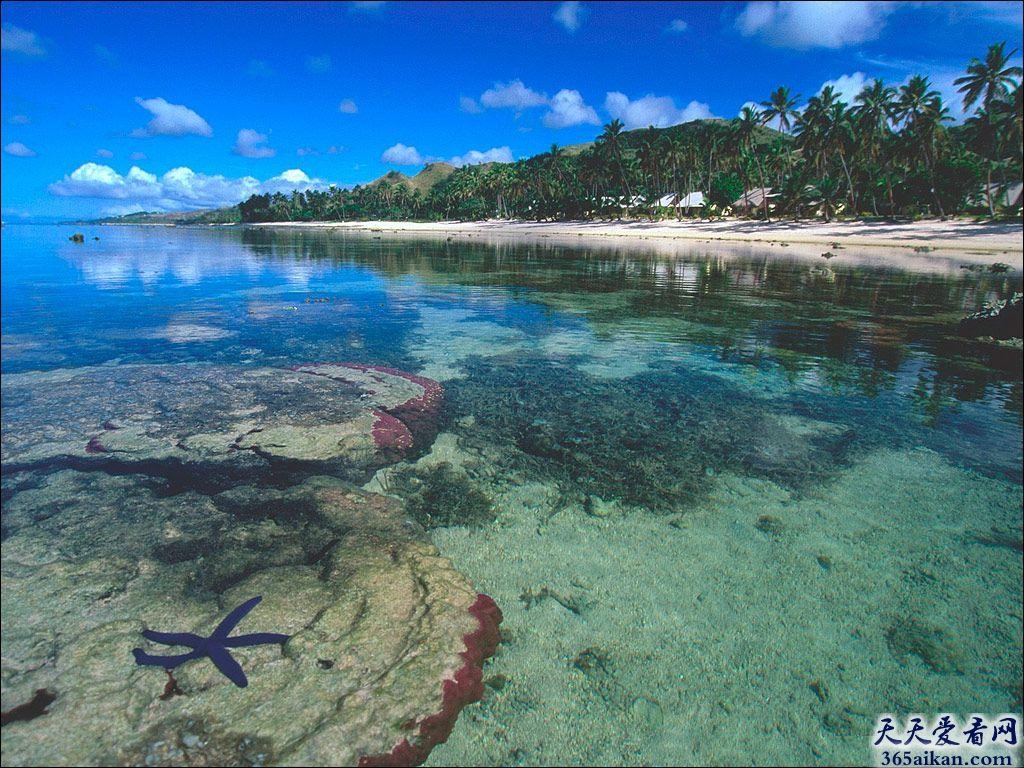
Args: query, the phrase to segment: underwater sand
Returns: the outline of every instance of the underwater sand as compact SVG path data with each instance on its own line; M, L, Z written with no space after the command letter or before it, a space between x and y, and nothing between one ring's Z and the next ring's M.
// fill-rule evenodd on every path
M500 233L492 242L471 231L454 238L379 239L321 228L181 230L95 228L102 240L71 246L61 228L10 228L4 229L4 396L12 398L18 373L43 382L93 366L166 365L182 374L194 363L281 370L316 361L386 365L440 380L446 389L441 432L426 453L382 470L364 487L396 496L475 589L490 594L504 611L503 644L485 668L485 699L465 709L450 739L429 757L430 765L866 764L879 713L1020 712L1022 631L1020 350L955 338L958 317L1021 288L1020 270L991 271L995 252L903 252L919 271L901 271L889 255L848 248L826 264L817 252L748 243L727 247L662 240L570 248ZM253 531L253 546L293 549L290 529L267 538L230 508L224 521ZM54 473L47 504L76 493ZM54 520L27 529L45 549ZM12 481L5 472L5 493L31 495ZM88 546L92 534L68 541L53 546ZM113 526L102 541L120 545Z
M1021 694L1005 685L1021 675L1020 551L983 543L990 530L1020 531L1020 488L953 467L929 450L880 451L865 457L829 485L799 497L769 481L726 475L717 478L708 500L682 515L667 517L607 505L591 515L574 506L551 515L556 492L540 485L501 493L497 524L484 528L435 529L433 539L443 553L504 607L504 642L490 666L491 683L481 704L467 711L450 741L433 752L428 765L681 764L868 764L875 717L882 711L1005 711ZM579 610L578 614L550 597L528 605L522 596L547 588Z

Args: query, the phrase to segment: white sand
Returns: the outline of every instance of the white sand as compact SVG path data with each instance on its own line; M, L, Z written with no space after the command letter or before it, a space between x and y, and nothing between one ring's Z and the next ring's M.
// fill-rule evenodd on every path
M599 518L574 507L552 514L557 494L554 488L532 483L495 492L501 513L497 523L484 529L451 528L434 531L435 543L504 610L503 645L484 673L509 678L500 691L489 687L483 703L467 708L449 742L432 753L428 765L558 765L868 764L875 718L882 712L996 711L1008 704L1013 692L999 687L1018 673L1020 555L1008 549L982 546L972 537L994 525L1011 526L1019 513L1017 488L953 467L928 449L871 453L818 492L798 497L767 481L724 474L706 503L675 519L598 504ZM898 660L888 635L903 623L942 631L936 671L914 654ZM578 616L551 598L527 607L520 594L547 587L583 606ZM455 458L459 440L449 435L425 461ZM777 517L780 532L774 537L757 529L759 516ZM607 657L604 666L585 668L595 654Z
M738 253L763 252L765 246L786 249L786 256L820 258L823 252L831 252L841 260L896 265L908 269L926 271L959 269L962 264L990 264L1000 261L1019 271L1024 267L1024 226L1020 223L981 224L966 220L928 220L900 223L853 221L786 221L769 223L747 220L697 221L608 221L543 222L490 220L479 222L279 222L262 225L326 229L375 235L412 235L493 241L517 238L560 244L600 243L613 247L634 247L668 254L690 252L697 243L714 243L716 251Z

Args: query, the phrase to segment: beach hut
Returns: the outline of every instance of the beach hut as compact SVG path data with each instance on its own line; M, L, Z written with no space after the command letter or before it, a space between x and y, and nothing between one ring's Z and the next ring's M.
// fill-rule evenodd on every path
M760 211L771 211L775 208L775 204L770 201L780 195L773 192L773 188L754 188L747 191L739 198L730 205L735 213L751 214Z
M693 209L698 209L702 208L705 202L704 192L690 192L683 196L676 192L668 193L657 200L656 207L661 210L671 209L678 214L684 212L688 213Z
M705 196L703 192L699 191L690 192L677 202L677 207L688 213L691 209L701 209L705 203Z

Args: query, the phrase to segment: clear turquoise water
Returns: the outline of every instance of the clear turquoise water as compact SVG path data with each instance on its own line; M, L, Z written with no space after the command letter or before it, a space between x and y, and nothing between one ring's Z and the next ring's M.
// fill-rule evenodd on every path
M520 589L586 582L587 559L554 576L532 562L544 543L500 540L500 532L524 523L537 537L569 535L596 521L610 526L592 559L618 562L631 542L680 534L699 537L703 519L729 520L713 536L772 541L780 510L815 503L849 516L872 506L895 520L919 511L856 498L861 473L883 454L928 469L938 483L966 483L934 490L935 514L965 521L952 547L996 530L993 560L971 559L962 584L990 590L994 570L1012 578L996 586L1009 622L1003 635L965 634L955 654L992 656L985 643L997 643L999 659L1020 656L1020 521L1022 382L1020 351L962 340L952 332L959 317L1021 288L1021 276L967 270L935 274L784 259L772 254L729 259L705 245L673 260L632 251L245 229L7 226L2 235L2 373L108 364L209 362L273 367L328 360L386 365L443 380L447 394L442 429L457 437L473 490L495 502L495 518L435 530L442 551L501 603L514 636L491 667L514 680L512 686L492 686L479 710L431 760L539 764L731 762L752 745L725 732L730 716L719 711L698 715L724 725L683 740L665 680L648 680L650 667L620 651L617 660L595 665L586 634L554 664L578 690L532 673L540 662L523 647L529 632L560 633L558 620L519 596ZM891 709L1020 710L1019 664L972 680L964 665L935 665L889 631L886 662L905 672L909 690L937 691L916 700L903 689L891 696ZM872 682L857 694L870 704L834 706L843 684L833 681L819 713L825 746L802 752L803 731L780 726L765 752L748 758L752 763L864 760L871 710L885 707L886 695ZM864 549L850 544L858 576L837 586L829 604L837 611L870 576L869 550L897 579L910 543L896 536ZM590 715L574 727L595 737L557 744L558 732L545 734L543 708ZM592 630L613 658L627 631L594 608ZM594 749L594 741L619 738L610 722L641 719L636 744L620 751ZM815 574L843 554L828 555L811 523L801 529ZM815 658L807 635L776 628L786 658ZM639 600L639 621L659 624L678 607ZM664 664L683 664L685 649L654 639L649 653L665 648ZM742 501L741 486L768 489L762 510ZM946 598L967 611L980 597L952 594ZM979 497L1005 500L1000 509L977 509ZM959 677L958 688L943 688L933 676ZM747 604L740 622L758 621L756 605ZM532 507L522 488L549 494ZM503 562L495 546L523 548ZM774 680L751 687L782 694ZM411 494L411 485L395 481L391 492ZM72 231L85 232L85 243L69 242ZM723 607L718 622L740 615ZM729 677L725 664L707 673Z

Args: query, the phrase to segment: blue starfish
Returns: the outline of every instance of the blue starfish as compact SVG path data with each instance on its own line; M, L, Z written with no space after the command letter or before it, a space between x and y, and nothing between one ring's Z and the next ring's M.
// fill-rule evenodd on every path
M238 606L220 623L208 638L191 633L166 633L146 629L141 632L147 640L166 645L188 646L194 650L184 654L165 656L150 655L139 648L132 649L137 664L163 667L166 671L194 659L209 657L221 672L239 687L246 687L248 682L244 671L227 649L265 644L283 643L289 639L288 635L273 633L256 633L231 637L227 636L236 626L261 600L262 596L256 596Z

